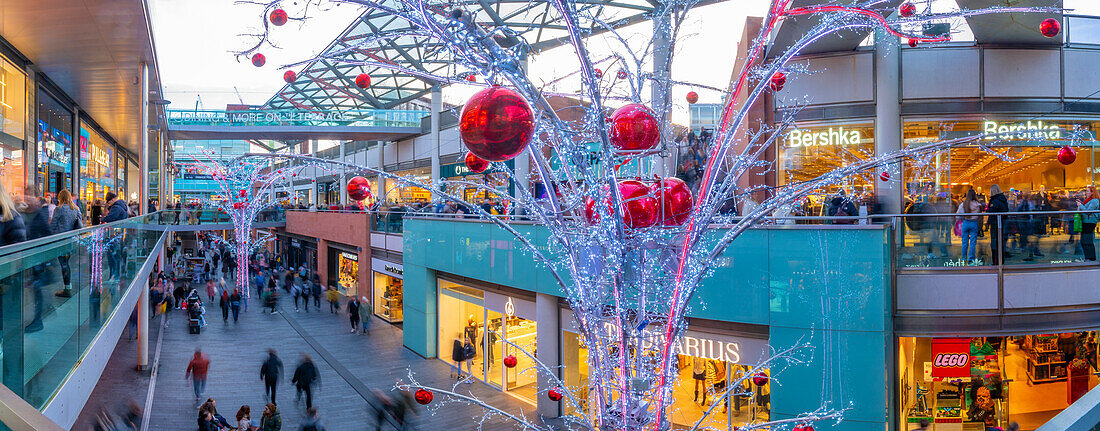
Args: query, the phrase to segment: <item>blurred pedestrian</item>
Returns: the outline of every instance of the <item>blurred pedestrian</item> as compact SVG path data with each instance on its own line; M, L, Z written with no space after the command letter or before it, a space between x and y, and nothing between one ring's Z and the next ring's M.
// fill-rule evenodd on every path
M327 429L320 420L316 409L311 407L307 409L307 415L302 421L299 427L299 431L326 431Z
M313 363L309 355L303 354L302 359L296 369L292 378L291 383L295 383L297 392L296 402L300 401L303 391L306 397L306 409L312 408L312 388L315 383L320 384L319 372Z
M204 392L210 363L209 358L200 348L196 348L193 357L186 367L185 379L191 379L192 381L196 404L200 399Z
M276 395L278 383L281 378L283 370L283 363L278 357L274 349L268 349L268 357L261 367L260 376L265 385L265 398L272 404L277 404L276 399Z
M281 431L281 417L277 409L277 407L273 402L267 404L260 420L260 431Z
M350 322L351 327L350 332L355 333L359 326L360 315L359 312L360 306L359 302L357 298L353 296L349 301L347 306L347 310Z

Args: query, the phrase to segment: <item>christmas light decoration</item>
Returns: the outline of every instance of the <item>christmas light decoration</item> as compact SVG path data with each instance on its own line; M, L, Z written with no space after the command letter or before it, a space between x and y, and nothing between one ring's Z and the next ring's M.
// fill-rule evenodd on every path
M497 86L492 86L475 94L465 106L460 117L459 129L463 141L471 153L482 159L493 162L505 161L515 157L526 148L534 132L534 119L532 110L525 99L513 90Z
M357 75L354 81L357 87L363 89L370 87L371 79L369 75L365 73L362 73Z
M266 63L266 57L261 53L255 53L251 58L252 64L256 67L263 67Z
M274 9L269 16L269 19L272 24L276 26L281 26L287 23L289 17L287 13L284 9Z
M687 92L686 99L689 104L693 104L698 102L698 93L692 91L688 93Z
M288 71L284 72L283 77L284 81L288 83L292 83L296 81L297 77L296 72L292 70L286 70Z
M1060 33L1061 27L1061 23L1057 19L1051 18L1047 18L1041 22L1039 27L1040 31L1045 37L1052 38L1056 36Z
M1073 148L1068 145L1064 145L1058 152L1057 155L1057 159L1061 164L1065 165L1069 165L1075 162L1077 156L1076 152Z
M628 151L647 150L656 146L660 138L660 127L656 118L650 109L640 104L629 104L618 109L612 114L608 139L616 149Z

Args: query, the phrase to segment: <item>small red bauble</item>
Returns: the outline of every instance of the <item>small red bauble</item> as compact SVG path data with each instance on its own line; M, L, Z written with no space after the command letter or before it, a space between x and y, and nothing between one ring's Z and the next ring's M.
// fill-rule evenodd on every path
M618 109L612 114L609 138L612 145L619 150L647 150L656 146L660 140L659 123L653 113L646 106L639 104L628 104Z
M276 26L281 26L287 23L288 19L288 15L286 11L282 9L275 9L270 13L269 18L271 23Z
M885 182L890 180L891 176L889 172L884 171L880 173L879 177L881 181Z
M355 85L360 88L364 89L369 87L371 83L371 79L369 75L365 73L361 73L356 76L355 81Z
M753 383L758 386L762 386L768 383L769 378L766 373L760 372L755 375L752 378Z
M432 392L425 389L421 388L416 390L414 397L417 402L422 405L427 405L432 401L434 396Z
M916 14L916 7L913 3L909 2L905 2L899 7L898 11L900 16L905 17L910 17Z
M466 77L466 81L471 82L477 82L477 80L476 76L471 74Z
M1045 37L1052 38L1056 36L1060 33L1061 27L1061 23L1057 19L1051 18L1047 18L1041 22L1039 27L1040 31Z
M621 69L617 72L617 75L616 75L618 79L625 79L628 77L628 73L625 70Z
M1057 154L1057 158L1060 163L1064 165L1069 165L1075 162L1077 156L1075 151L1071 146L1066 145L1059 150Z
M596 79L601 79L603 75L603 71L601 69L597 68L595 68L594 71L593 70Z
M913 48L917 47L918 43L919 42L915 39L909 39L908 41L908 45Z
M508 368L514 368L517 364L517 359L514 355L510 355L503 358L503 364Z
M295 71L291 70L286 70L288 71L284 72L283 77L284 81L288 83L292 83L296 81L297 77Z
M266 63L266 57L261 53L257 53L252 56L251 61L253 65L257 67L263 67Z
M689 104L693 104L697 102L698 100L698 95L696 92L692 91L688 93L687 92L686 99Z
M682 225L690 216L694 203L694 199L691 191L687 186L685 182L675 177L669 177L661 180L655 187L655 191L660 200L660 204L662 209L661 224L668 226Z
M490 164L490 162L480 158L471 152L468 152L465 157L464 162L467 168L472 172L477 173L481 173L487 170Z
M534 127L534 115L532 109L524 98L513 90L497 86L493 86L477 92L466 104L460 116L459 128L462 139L468 149L479 158L492 162L501 162L514 158L526 148L533 135Z
M791 430L794 431L815 431L814 427L812 425L808 424L801 424L796 426Z
M777 72L770 78L769 86L771 90L777 92L782 90L786 82L786 75L782 72Z
M371 195L371 186L368 179L358 176L349 179L346 188L348 197L356 201L364 200Z
M247 192L243 189L239 190L239 197L245 197Z
M243 203L241 202L236 202L233 204L233 208L236 209L242 209L243 207Z
M563 397L562 393L561 393L559 388L556 388L548 390L547 395L549 399L556 402L561 400Z

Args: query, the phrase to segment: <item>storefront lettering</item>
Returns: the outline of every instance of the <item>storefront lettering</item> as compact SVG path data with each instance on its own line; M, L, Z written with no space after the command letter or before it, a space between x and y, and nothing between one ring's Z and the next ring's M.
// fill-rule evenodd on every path
M354 261L357 261L357 255L355 254L345 252L341 252L340 254L343 258Z
M95 145L91 145L91 159L98 164L103 166L107 166L109 162L109 156L107 152Z
M402 268L398 268L391 265L385 265L384 268L386 271L397 275L403 275L403 270Z
M678 346L678 353L689 356L698 357L733 363L740 363L741 360L739 343L731 342L726 342L697 338L689 336L684 336L681 342Z
M843 146L860 144L862 138L859 130L847 129L840 127L835 128L831 127L821 131L813 131L797 129L790 130L787 135L787 146L792 148L818 146Z
M1002 124L995 121L983 121L984 140L1058 140L1062 139L1062 128L1057 125L1046 123L1042 121L1028 121L1025 123L1016 123Z
M935 356L933 364L937 367L960 367L969 366L969 355L964 353L941 353Z

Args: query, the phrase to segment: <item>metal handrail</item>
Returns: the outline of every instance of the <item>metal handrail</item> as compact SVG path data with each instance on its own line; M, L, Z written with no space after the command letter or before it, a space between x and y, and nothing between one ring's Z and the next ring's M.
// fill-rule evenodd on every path
M150 223L134 223L138 220L155 215L159 215L160 211L137 216L108 223L88 226L80 229L58 233L43 237L4 246L0 246L0 257L48 244L63 242L77 236L91 232L97 229L110 228L133 227L148 225Z

